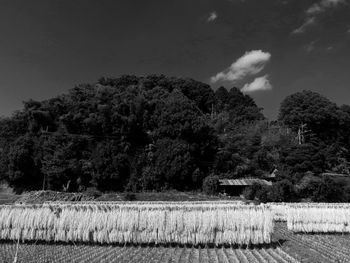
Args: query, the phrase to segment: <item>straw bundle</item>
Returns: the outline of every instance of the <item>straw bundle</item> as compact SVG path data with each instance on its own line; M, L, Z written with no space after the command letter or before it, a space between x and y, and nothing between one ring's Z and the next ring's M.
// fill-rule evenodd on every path
M296 232L327 233L331 232L346 233L350 233L350 204L304 204L300 205L293 205L288 208L287 221L287 226L289 230Z
M240 205L229 203L188 203L184 204L172 202L164 203L100 203L73 204L67 203L59 204L55 203L38 205L24 205L0 206L0 239L17 240L31 240L89 242L105 244L122 243L145 243L214 244L255 244L270 243L273 229L273 216L271 210L265 206Z

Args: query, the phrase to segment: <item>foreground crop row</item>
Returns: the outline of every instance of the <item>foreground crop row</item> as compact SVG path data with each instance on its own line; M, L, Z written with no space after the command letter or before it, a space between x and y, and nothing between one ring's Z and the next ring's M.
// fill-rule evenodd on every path
M148 247L134 246L118 247L110 246L56 245L20 244L18 255L18 263L69 263L73 262L78 263L127 263L138 262L153 263L157 262L161 263L165 262L184 263L239 263L260 262L265 263L269 262L278 263L295 263L299 262L279 248L244 249L222 248L166 247ZM12 263L16 248L16 244L0 244L0 256L4 263Z

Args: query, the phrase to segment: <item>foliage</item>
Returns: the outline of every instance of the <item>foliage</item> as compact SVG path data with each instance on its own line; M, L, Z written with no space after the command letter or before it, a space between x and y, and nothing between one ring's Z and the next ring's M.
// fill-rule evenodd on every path
M282 144L281 148L280 163L285 169L289 169L291 173L295 174L298 173L302 173L310 171L316 173L320 173L325 170L326 165L325 161L326 157L323 151L323 147L321 145L306 143L306 144L286 146Z
M136 196L135 193L130 192L126 192L124 195L125 202L126 201L134 201L136 200Z
M271 190L269 193L268 198L270 202L290 202L295 200L296 198L295 190L294 189L293 184L289 181L285 179L284 179L272 185Z
M323 140L334 140L337 134L337 130L339 126L338 113L339 110L336 104L331 102L326 98L315 92L303 90L304 91L293 94L285 98L281 104L279 115L279 120L295 130L299 128L301 124L306 124L307 129Z
M278 169L277 183L272 187L262 187L245 193L248 197L262 200L290 200L298 194L300 198L313 198L334 199L322 183L316 180L305 183L302 178L311 171L317 179L323 172L350 173L350 105L338 106L319 94L309 91L298 92L287 97L281 104L278 121L268 122L252 98L234 87L228 90L221 86L214 92L209 85L194 80L154 75L143 77L125 75L118 78L100 78L97 83L78 85L65 94L43 101L26 100L22 110L16 112L10 117L0 118L0 179L7 181L18 192L41 189L59 191L84 191L92 186L98 191L158 191L175 189L179 191L203 190L213 193L217 191L215 184L216 178L263 177ZM304 138L299 145L297 137L300 124L306 124ZM329 183L347 196L346 189Z
M316 189L313 193L312 197L312 201L317 202L347 202L347 194L349 194L345 191L344 186L341 182L337 182L333 179L330 177L326 177L321 180Z
M35 146L35 142L33 138L29 136L21 136L14 141L9 150L8 155L9 160L8 167L8 181L10 186L14 188L17 193L19 193L25 190L29 190L40 189L42 182L42 175L40 171L40 161L36 157Z
M261 190L262 189L262 185L257 183L254 183L254 184L248 187L243 191L243 195L245 199L250 200L254 200L257 194L257 192Z
M214 195L218 193L219 183L219 177L214 175L209 175L211 176L206 177L203 182L203 189L204 193L208 194L209 195Z

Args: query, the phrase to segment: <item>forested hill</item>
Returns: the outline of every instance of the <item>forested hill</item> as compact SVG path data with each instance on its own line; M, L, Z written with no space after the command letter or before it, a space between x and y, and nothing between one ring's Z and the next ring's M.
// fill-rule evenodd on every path
M268 123L252 98L235 88L226 89L222 87L214 92L209 85L190 79L170 78L159 74L145 77L125 76L118 78L102 78L95 84L78 85L67 93L45 101L25 101L23 110L14 113L12 117L1 119L0 134L2 150L0 164L2 180L5 180L18 191L40 189L82 191L89 187L95 187L100 190L132 191L174 189L182 190L201 189L205 177L216 175L231 178L262 176L279 166L281 172L280 179L285 179L294 184L299 183L306 172L313 173L313 177L322 172L331 169L346 171L349 158L347 151L349 143L344 131L349 127L350 113L348 105L340 108L316 93L313 108L322 97L321 106L323 110L315 120L302 107L296 114L291 108L297 100L289 97L282 104L279 123ZM295 133L301 120L306 123L314 136L304 137L303 145L299 145L295 139ZM322 123L337 131L337 136L331 135L319 128ZM331 161L329 161L329 151L333 151ZM340 120L334 112L342 113ZM296 98L302 101L303 93ZM295 165L301 166L296 170Z

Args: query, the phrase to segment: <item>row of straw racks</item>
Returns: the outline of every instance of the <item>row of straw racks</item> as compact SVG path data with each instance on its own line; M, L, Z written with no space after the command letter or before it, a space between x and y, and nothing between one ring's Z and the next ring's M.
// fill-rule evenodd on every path
M169 202L141 203L113 202L99 203L94 202L82 204L62 203L48 203L40 205L13 205L0 207L0 239L7 240L37 240L69 242L90 242L103 244L124 243L134 243L138 244L149 243L161 244L168 243L191 244L213 244L217 245L224 244L259 244L270 243L273 230L273 214L270 208L264 205L245 205L229 202L214 202L183 203Z

